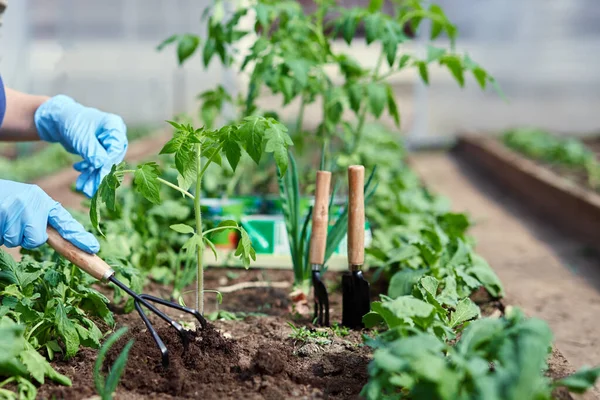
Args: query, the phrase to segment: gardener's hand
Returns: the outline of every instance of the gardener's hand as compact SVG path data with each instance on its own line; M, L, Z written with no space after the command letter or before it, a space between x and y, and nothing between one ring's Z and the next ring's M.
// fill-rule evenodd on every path
M76 183L76 189L91 197L95 194L102 179L110 171L111 167L124 159L128 144L125 124L120 116L103 112L94 108L85 107L64 95L58 95L44 102L35 112L35 124L40 138L45 141L61 143L67 151L81 156L84 160L75 164L74 168L81 173Z
M69 241L79 248L89 253L97 253L99 249L99 243L93 235L85 231L82 225L78 222L57 202L52 199L38 186L3 180L0 180L0 244L9 247L21 246L27 249L33 249L45 243L48 238L46 231L48 224L56 229L63 238Z

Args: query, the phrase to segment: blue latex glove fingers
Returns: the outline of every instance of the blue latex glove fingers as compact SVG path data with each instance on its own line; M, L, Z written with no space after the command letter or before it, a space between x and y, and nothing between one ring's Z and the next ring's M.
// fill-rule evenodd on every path
M106 113L96 109L82 106L67 96L59 95L52 98L40 106L35 114L35 123L41 139L50 142L59 142L69 151L82 157L83 161L75 164L74 168L81 173L76 183L76 188L91 198L97 190L103 177L110 172L111 167L124 159L128 143L126 133L126 126L123 120L117 115Z
M71 216L68 212L60 203L56 202L48 214L48 224L57 230L62 237L84 251L94 254L98 252L100 248L100 246L96 238L90 233L86 231L82 225Z
M83 226L76 221L60 204L52 199L38 186L8 181L0 180L0 245L4 244L8 247L22 246L27 249L34 249L47 241L47 235L46 230L49 223L67 240L86 252L95 253L99 250L99 244L94 236L84 230Z

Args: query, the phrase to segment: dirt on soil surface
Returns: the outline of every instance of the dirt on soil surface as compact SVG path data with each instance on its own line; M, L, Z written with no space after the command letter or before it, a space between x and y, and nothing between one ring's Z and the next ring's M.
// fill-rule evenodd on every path
M275 399L308 398L347 399L357 398L368 377L367 367L371 357L371 349L362 345L361 331L350 331L347 336L337 336L331 331L323 344L312 341L303 342L289 337L292 330L288 323L306 326L309 318L294 318L292 303L289 299L289 289L255 288L224 295L222 309L239 312L259 312L267 316L250 315L238 321L214 321L196 337L192 337L186 353L176 331L159 320L154 322L169 351L170 368L163 368L159 351L147 330L136 313L117 316L118 326L127 325L131 329L110 351L104 364L111 365L128 339L135 339L126 369L117 392L117 399ZM73 386L69 388L53 384L42 386L39 398L84 399L94 395L92 370L96 352L86 348L70 361L59 361L54 364L57 369L73 379ZM265 278L265 272L257 270L241 271L235 270L236 278L227 282L250 281ZM339 321L341 314L341 297L339 293L331 293L332 322ZM223 280L224 269L212 269L207 272L206 287ZM292 280L291 271L269 271L268 277L271 281ZM214 310L214 304L207 304L207 314Z
M519 306L529 315L538 317L548 322L555 336L555 345L575 368L600 364L600 318L600 281L599 256L545 222L533 217L529 211L508 193L504 193L495 185L453 156L436 152L418 154L411 157L411 164L432 191L449 198L455 211L469 213L475 225L470 232L477 242L477 250L496 271L504 285L507 303Z

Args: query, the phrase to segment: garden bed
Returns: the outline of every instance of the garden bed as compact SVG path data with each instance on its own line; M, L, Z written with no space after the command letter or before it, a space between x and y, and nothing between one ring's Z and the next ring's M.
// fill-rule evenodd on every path
M461 137L454 151L471 165L477 168L504 187L528 205L533 212L561 228L583 242L600 250L600 240L597 235L600 230L600 195L589 189L579 184L579 180L559 174L557 169L551 169L539 163L526 158L507 148L495 138L466 135Z
M294 313L288 288L251 288L224 295L220 309L237 313L239 320L215 320L209 329L194 339L186 354L175 331L156 321L159 331L171 352L171 367L166 370L162 367L158 350L136 313L116 315L117 326L130 326L130 332L110 351L107 361L111 364L130 337L136 340L130 354L129 361L116 395L120 399L180 399L199 398L214 399L261 398L272 399L295 398L319 398L346 399L357 398L368 379L367 366L371 359L371 349L363 345L362 334L370 331L349 331L346 336L338 330L320 329L327 337L309 339L305 341L290 337L292 330L289 324L311 327L309 319ZM90 349L83 349L70 361L55 361L52 366L73 380L73 387L66 387L51 383L41 386L39 398L86 399L95 395L92 372L97 351ZM207 286L214 287L251 281L291 281L293 277L291 271L216 269L207 270L206 277ZM549 359L548 376L556 379L569 375L574 370L556 348ZM479 303L483 315L501 316L505 305L500 301L490 299L480 290L472 298ZM341 292L332 290L330 298L332 322L341 321ZM169 288L151 284L148 289L150 293L167 297ZM554 393L556 399L572 399L564 388ZM340 281L340 274L327 273L333 283ZM216 302L208 302L207 315L215 310ZM225 282L223 278L227 271L230 278ZM373 287L386 287L377 284Z

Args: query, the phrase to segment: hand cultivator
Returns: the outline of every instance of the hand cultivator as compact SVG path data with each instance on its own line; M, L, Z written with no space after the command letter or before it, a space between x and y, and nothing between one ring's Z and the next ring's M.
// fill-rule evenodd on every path
M164 367L168 367L169 363L169 355L168 350L158 333L141 307L144 306L176 329L186 350L189 343L189 334L179 323L158 309L153 303L168 307L193 315L199 322L203 329L206 325L206 321L199 311L146 294L138 294L133 291L114 276L114 270L105 262L97 256L84 252L69 242L62 238L54 228L47 227L48 240L48 244L53 248L61 255L86 272L95 278L103 282L112 282L128 294L135 299L135 307L158 347L162 356L162 363Z
M326 249L329 218L328 214L329 202L329 192L331 177L331 173L327 171L317 171L316 185L315 202L312 214L312 228L310 246L310 261L312 272L312 281L314 289L315 315L314 316L318 325L329 326L329 302L327 290L325 285L321 278L321 272L324 262Z
M364 263L364 231L365 221L364 198L364 166L355 165L348 168L349 191L348 206L348 256L349 272L342 276L343 302L342 325L352 328L359 328L363 326L362 317L370 311L370 290L369 283L363 278L362 267Z

